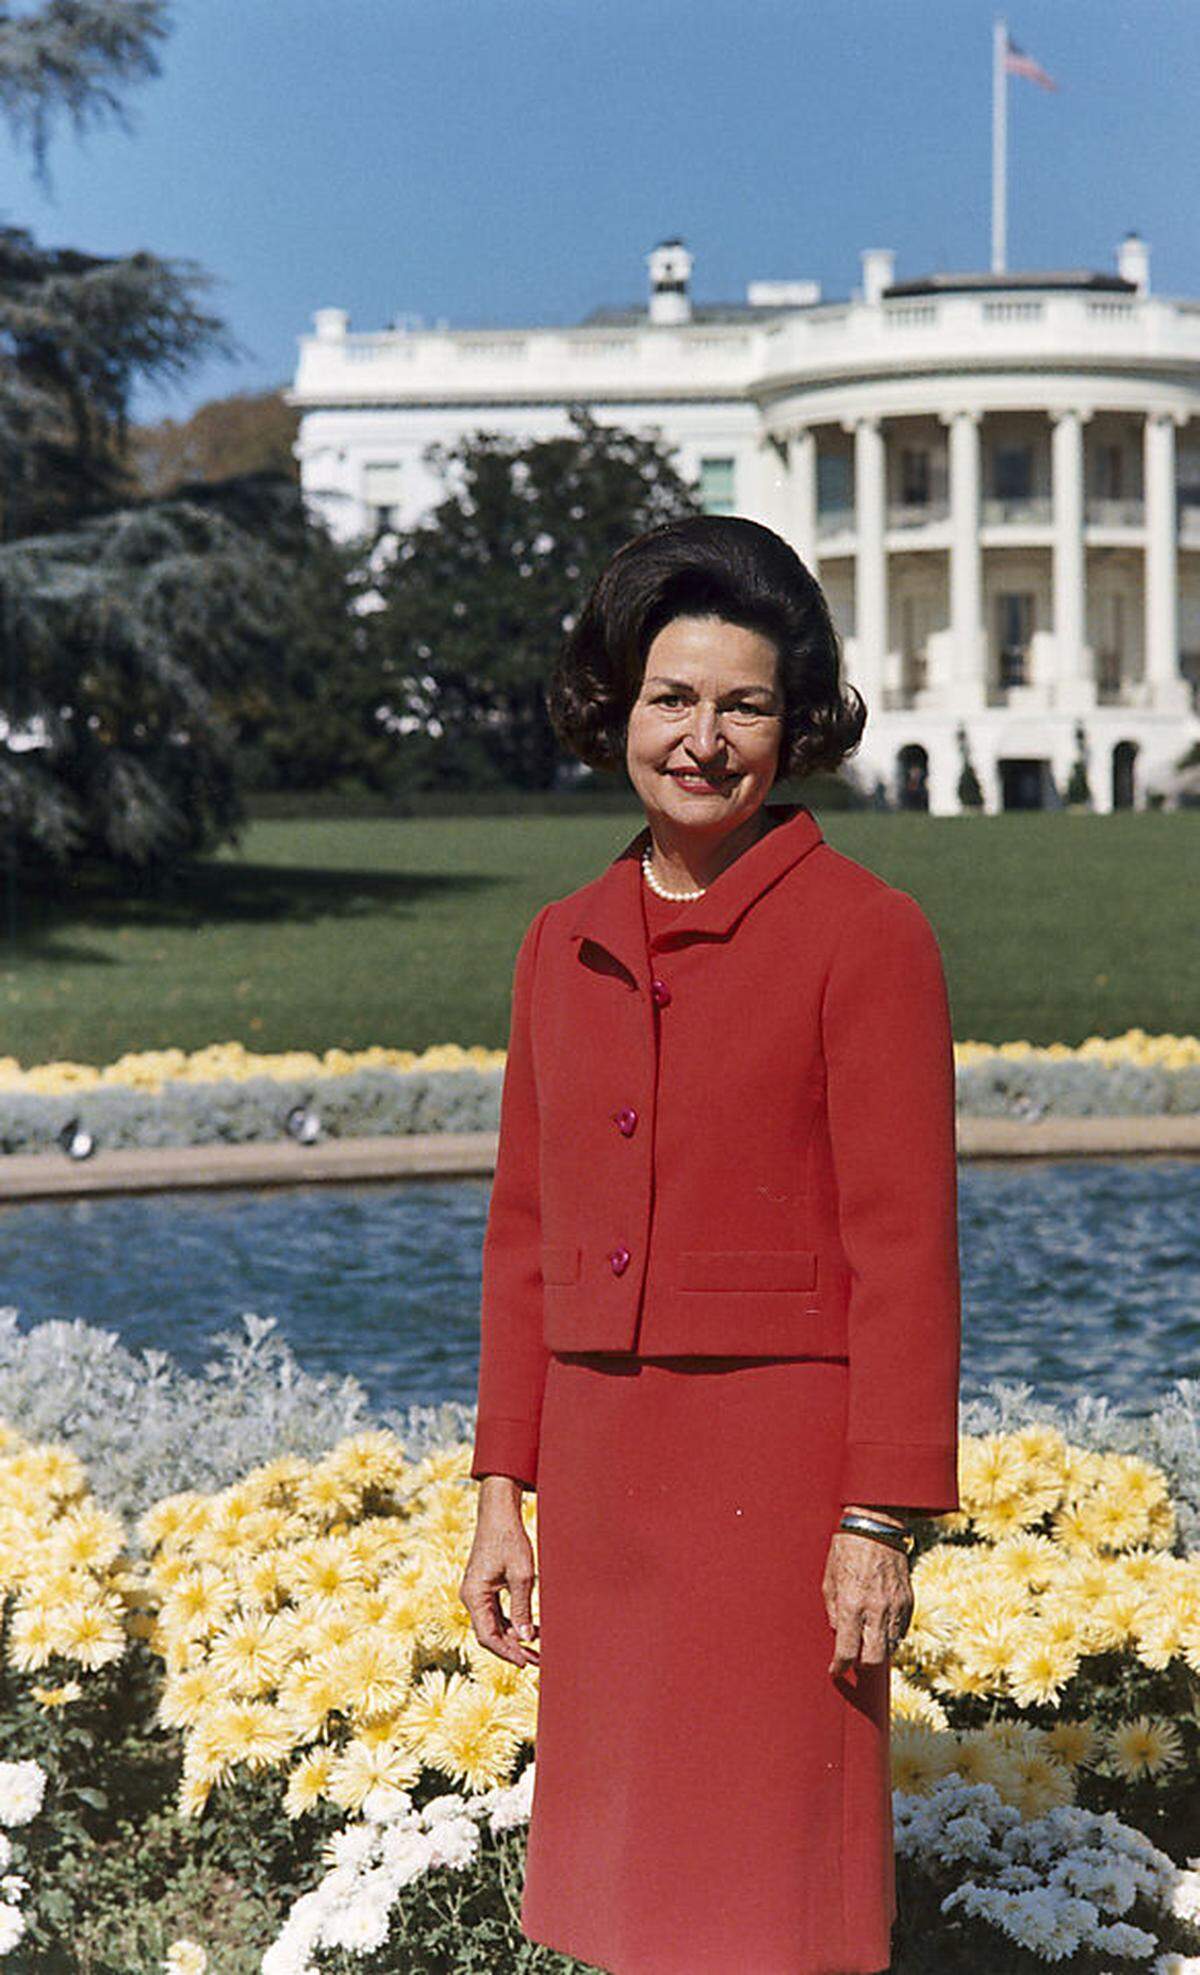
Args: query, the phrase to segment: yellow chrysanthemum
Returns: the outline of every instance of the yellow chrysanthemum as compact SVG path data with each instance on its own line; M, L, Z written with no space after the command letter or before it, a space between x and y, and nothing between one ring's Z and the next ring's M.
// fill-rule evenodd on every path
M1028 1477L1030 1463L1008 1435L990 1435L976 1437L967 1435L960 1438L958 1474L960 1505L973 1513L993 1503L1017 1496Z
M216 1760L229 1765L240 1764L255 1770L267 1768L279 1762L291 1753L294 1743L289 1724L278 1708L260 1701L235 1700L219 1703L210 1709L193 1739Z
M902 1722L892 1728L890 1736L891 1787L907 1795L925 1795L937 1779L952 1771L957 1751L955 1737L916 1722Z
M989 1575L995 1582L1022 1590L1028 1587L1043 1587L1051 1581L1057 1568L1057 1554L1054 1543L1045 1534L1024 1532L996 1543L988 1562Z
M974 1528L980 1536L997 1543L1014 1536L1033 1525L1039 1518L1041 1511L1026 1494L1014 1493L980 1506L973 1514Z
M1046 1751L1071 1769L1088 1765L1094 1758L1100 1746L1100 1739L1095 1723L1089 1718L1076 1719L1062 1716L1043 1730Z
M301 1661L292 1665L281 1678L278 1693L278 1705L297 1743L314 1739L325 1730L329 1717L345 1707L345 1699L337 1673L323 1659L311 1662Z
M1143 1776L1154 1776L1179 1766L1183 1759L1182 1741L1177 1726L1171 1720L1142 1716L1123 1723L1110 1731L1105 1744L1105 1752L1122 1780L1134 1781Z
M946 1711L933 1695L909 1681L899 1669L893 1666L890 1677L890 1715L893 1723L904 1720L918 1722L935 1729L944 1730L949 1726L949 1720ZM514 1667L513 1671L519 1674L521 1670Z
M380 1743L372 1745L356 1738L345 1746L332 1764L325 1794L343 1809L357 1812L372 1789L383 1783L402 1790L417 1781L421 1771L421 1759L401 1743Z
M286 1640L279 1627L270 1617L257 1613L237 1615L211 1636L209 1664L216 1679L232 1696L254 1698L268 1693L276 1686L286 1660Z
M1009 1687L1015 1702L1022 1707L1057 1701L1063 1689L1078 1670L1079 1658L1069 1645L1055 1641L1038 1632L1029 1634L1021 1643L1008 1666Z
M165 1634L178 1633L190 1638L203 1638L222 1624L237 1607L236 1589L220 1571L209 1563L190 1570L173 1585L160 1610L160 1623Z
M965 1608L963 1628L957 1643L958 1654L965 1668L993 1680L1008 1673L1023 1643L1023 1628L1018 1620L1006 1613L993 1614L979 1611L972 1605L969 1618Z
M410 1687L412 1666L411 1657L398 1643L367 1633L353 1638L324 1656L324 1666L333 1679L342 1698L340 1704L365 1719L396 1711L404 1704Z
M36 1684L30 1690L33 1698L41 1705L51 1709L65 1706L82 1697L83 1689L77 1681L72 1680L51 1689Z
M515 1729L506 1697L498 1696L470 1681L447 1707L438 1729L425 1744L424 1753L428 1762L471 1790L485 1790L510 1781L522 1738Z
M328 1746L313 1750L303 1757L291 1771L283 1801L285 1813L291 1820L298 1817L327 1795L336 1758L335 1751Z
M1024 1754L1014 1753L1012 1761L1013 1780L1005 1799L1015 1803L1025 1818L1034 1819L1059 1806L1072 1803L1075 1799L1075 1784L1073 1774L1067 1766L1046 1753Z
M957 1736L953 1765L954 1772L967 1782L993 1785L1003 1795L1011 1780L1012 1768L1009 1752L985 1730L963 1731Z
M327 1537L298 1546L290 1552L283 1567L284 1579L296 1596L315 1608L332 1610L339 1600L362 1583L364 1575L361 1563L338 1537Z
M186 1668L168 1677L161 1690L156 1717L163 1726L190 1727L202 1718L208 1709L222 1697L223 1690L211 1666L205 1662Z
M1120 1551L1146 1542L1150 1528L1149 1506L1115 1491L1103 1490L1095 1493L1080 1504L1076 1512L1076 1522L1081 1533L1093 1548Z

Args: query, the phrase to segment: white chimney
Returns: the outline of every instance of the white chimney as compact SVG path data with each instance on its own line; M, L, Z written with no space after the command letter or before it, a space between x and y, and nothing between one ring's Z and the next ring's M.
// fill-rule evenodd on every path
M675 324L690 321L692 312L689 287L693 258L682 241L675 238L659 243L647 257L650 281L649 320L654 323Z
M890 286L894 280L895 256L893 249L868 249L861 252L863 301L870 306L878 305L882 298L884 289Z
M335 307L326 307L315 311L313 317L316 337L320 340L333 342L343 340L346 335L350 319L348 311Z
M1149 246L1136 232L1130 231L1119 245L1117 258L1118 272L1121 277L1135 284L1138 294L1144 296L1149 293Z

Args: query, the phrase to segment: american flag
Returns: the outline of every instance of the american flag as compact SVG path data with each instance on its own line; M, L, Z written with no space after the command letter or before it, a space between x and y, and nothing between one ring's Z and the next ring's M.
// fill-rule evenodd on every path
M1057 89L1057 85L1044 69L1031 57L1026 54L1011 38L1006 38L1005 73L1018 75L1030 80L1049 90L1053 91Z

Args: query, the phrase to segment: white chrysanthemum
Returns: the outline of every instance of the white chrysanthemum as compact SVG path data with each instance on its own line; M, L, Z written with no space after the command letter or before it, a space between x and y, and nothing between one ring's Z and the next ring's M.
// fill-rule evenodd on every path
M33 1758L16 1762L0 1762L0 1825L17 1826L29 1823L41 1811L47 1780L46 1772Z
M477 1856L479 1841L478 1827L471 1818L461 1814L437 1819L430 1829L431 1849L430 1865L459 1870L465 1869Z
M500 1786L486 1794L489 1828L496 1833L528 1823L531 1815L533 1788L536 1764L530 1760L514 1783L508 1786Z
M1171 1888L1169 1900L1170 1910L1174 1916L1200 1926L1200 1870L1181 1870Z
M324 1857L334 1866L358 1870L374 1858L377 1842L377 1833L370 1824L350 1824L331 1836L324 1848Z
M163 1964L164 1975L205 1975L208 1967L208 1956L202 1945L188 1938L181 1938L171 1943Z
M1145 1958L1154 1953L1158 1944L1156 1936L1123 1920L1096 1926L1090 1936L1090 1945L1101 1951L1106 1951L1129 1958Z
M322 1929L322 1945L345 1948L354 1953L368 1953L385 1945L390 1926L390 1899L364 1895L329 1916Z
M6 1904L0 1904L0 1955L7 1955L26 1933L26 1922L19 1908Z
M388 1783L381 1783L372 1788L365 1796L361 1808L362 1817L371 1823L384 1824L409 1816L412 1809L411 1792Z
M381 1848L383 1865L393 1873L399 1885L410 1883L429 1868L434 1852L434 1843L431 1834L422 1831L417 1825L396 1823L385 1828Z

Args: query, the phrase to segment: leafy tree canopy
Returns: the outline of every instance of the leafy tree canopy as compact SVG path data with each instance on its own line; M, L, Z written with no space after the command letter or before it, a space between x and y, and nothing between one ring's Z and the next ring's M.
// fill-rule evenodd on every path
M408 689L432 706L442 759L481 744L503 778L522 786L547 787L553 780L561 755L545 710L544 689L550 666L582 597L611 555L635 533L699 508L695 491L681 476L662 441L598 422L586 408L575 406L563 435L529 442L482 432L451 448L431 448L430 458L447 491L426 521L396 537L394 559L378 585L382 607L370 621L382 695L396 703Z

